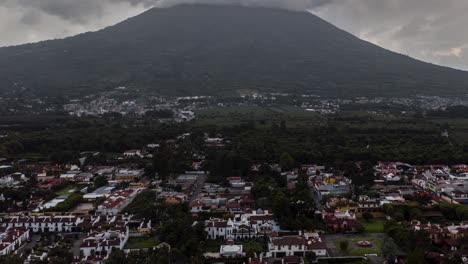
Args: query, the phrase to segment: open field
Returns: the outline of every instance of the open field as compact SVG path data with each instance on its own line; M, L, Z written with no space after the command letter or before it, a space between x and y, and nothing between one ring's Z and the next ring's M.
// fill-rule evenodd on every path
M384 224L386 220L385 218L375 218L368 221L362 218L359 219L359 220L362 224L364 227L366 233L383 233L384 231Z
M55 194L59 196L62 195L68 195L77 190L79 190L77 186L71 185L72 186L68 186L65 188L56 192Z
M381 239L377 237L373 237L361 236L363 237L344 238L338 239L334 241L335 247L344 255L360 256L364 256L366 254L374 254L381 255L381 253L382 239ZM361 247L357 246L357 242L363 240L368 241L372 243L372 247ZM349 245L348 252L344 252L340 249L340 245L341 241L348 241Z
M160 243L158 239L154 237L149 237L151 238L145 237L131 237L133 238L129 238L129 239L125 246L125 249L137 249L152 248L156 246Z

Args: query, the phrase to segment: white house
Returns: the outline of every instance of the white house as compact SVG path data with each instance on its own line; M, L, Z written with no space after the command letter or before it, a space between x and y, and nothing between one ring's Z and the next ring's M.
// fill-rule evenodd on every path
M84 220L84 218L69 215L67 216L32 216L28 217L16 216L10 216L0 219L0 227L25 228L31 229L31 231L36 232L74 232L78 227Z
M279 231L279 226L274 219L273 215L267 211L257 210L249 213L237 214L231 219L226 220L216 219L210 219L205 222L205 230L206 230L208 239L220 239L224 240L231 239L253 239L266 236L273 232Z
M203 208L203 204L202 202L198 200L195 200L190 203L190 211L193 213L197 213L203 211L202 206Z
M22 245L29 239L30 235L30 229L23 227L0 227L0 255L8 255L12 254Z
M124 232L117 230L112 230L100 232L97 231L88 233L87 237L83 241L80 246L80 254L83 259L96 255L98 256L107 257L111 253L113 249L123 249L129 237L129 231L128 226Z
M313 252L320 257L327 256L327 251L325 243L321 239L320 237L310 237L303 235L295 235L293 236L283 236L277 237L271 236L268 245L269 252L272 257L276 258L280 258L288 256L305 256L306 252Z

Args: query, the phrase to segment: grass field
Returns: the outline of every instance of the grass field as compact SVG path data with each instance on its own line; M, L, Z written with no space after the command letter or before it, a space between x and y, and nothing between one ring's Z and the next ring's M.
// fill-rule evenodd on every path
M381 255L381 251L382 241L380 238L371 237L367 237L363 236L364 237L348 238L344 238L334 241L336 249L337 248L344 255L360 256L364 256L366 254L376 254ZM360 241L363 240L370 241L372 244L372 246L367 248L363 248L356 245L356 242ZM344 240L347 240L349 243L349 248L348 252L342 252L340 248L340 242Z
M384 224L386 220L385 218L376 218L369 220L371 221L366 221L365 219L361 218L359 218L359 220L364 227L366 233L383 233L384 231Z
M158 239L154 237L131 237L133 238L129 238L128 241L125 246L125 249L138 249L151 248L156 246L160 243Z
M62 195L68 195L70 194L79 188L80 187L75 186L71 185L73 186L69 186L63 189L56 192L55 194L59 196Z

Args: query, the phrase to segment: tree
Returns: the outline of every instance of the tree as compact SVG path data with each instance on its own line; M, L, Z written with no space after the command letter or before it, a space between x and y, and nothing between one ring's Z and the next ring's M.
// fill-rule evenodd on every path
M390 263L394 263L395 259L396 259L397 247L394 242L393 239L385 237L382 243L382 254L385 259Z
M365 212L362 214L363 218L367 221L365 222L370 222L373 218L373 217L372 213L368 212Z
M317 258L316 254L314 252L310 251L305 253L304 262L306 264L310 264L315 263L315 262Z
M295 164L295 160L293 158L289 153L285 152L280 156L280 164L283 171L288 171L294 168Z
M62 264L69 263L73 262L73 255L68 249L61 247L55 247L50 250L48 255L49 257L49 263L56 264Z
M23 263L24 261L17 255L8 255L4 256L0 256L0 263L3 264L12 264Z
M340 241L339 244L340 251L345 252L343 253L348 253L350 245L348 240L344 239Z
M97 176L94 180L94 186L96 189L107 185L108 183L108 181L106 177L102 176Z
M108 264L129 264L125 254L122 250L117 249L113 249L106 262Z
M283 192L279 191L275 194L272 204L273 213L280 218L282 218L286 216L289 210L289 200Z
M406 263L411 264L424 264L426 263L424 254L422 250L420 249L416 249L414 250L408 254Z

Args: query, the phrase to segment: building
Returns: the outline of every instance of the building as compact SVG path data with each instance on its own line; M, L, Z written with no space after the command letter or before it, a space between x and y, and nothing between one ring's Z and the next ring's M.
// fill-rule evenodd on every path
M129 151L125 151L123 155L126 157L130 158L133 157L138 157L142 158L143 156L141 150L127 150Z
M114 177L113 177L115 181L136 181L134 180L139 179L143 176L144 172L141 170L122 169L115 173Z
M293 256L304 257L307 252L313 252L316 256L321 257L327 256L327 248L325 244L319 236L315 236L309 237L309 235L303 235L299 234L299 235L272 236L271 235L268 245L269 254L274 258L281 258Z
M202 212L203 210L203 204L202 202L198 200L195 200L190 203L190 211L191 213L195 213Z
M87 233L80 246L80 254L81 262L83 263L94 262L92 263L101 262L107 258L113 249L123 249L129 238L129 228L128 224L132 217L132 216L98 216L89 220L92 220L89 224L90 231Z
M140 189L135 190L133 189L126 189L124 190L120 190L113 193L101 204L97 208L96 213L98 214L111 215L115 215L119 213L129 204L133 201L134 197L136 196Z
M123 232L119 230L96 231L92 231L88 233L86 238L83 241L80 246L80 255L83 261L85 261L96 256L100 259L106 259L112 251L114 249L118 249L122 250L128 240L129 236L128 228Z
M48 209L53 208L59 204L60 203L65 201L69 196L70 195L62 195L58 197L57 197L46 203L41 205L36 209L33 211L37 212Z
M7 216L0 219L0 227L4 228L8 227L15 228L27 228L36 233L45 232L76 232L80 230L80 225L84 222L84 218L71 215L67 215L63 216Z
M235 240L244 239L255 239L260 237L264 237L270 234L270 233L279 231L279 226L274 219L273 215L266 211L259 210L255 211L248 211L240 214L236 214L233 218L227 220L217 219L212 219L205 221L205 230L206 230L208 239L216 240L218 239L222 240L237 239Z
M220 246L220 256L223 257L241 257L245 256L245 253L243 251L243 246L241 245L235 245L232 244L228 245L224 245Z
M313 186L318 194L320 199L325 195L338 196L345 196L351 194L351 181L343 176L337 176L326 175L322 176L317 176L314 182L313 181Z
M83 195L83 199L90 201L95 200L98 198L106 197L110 196L114 187L104 186L97 189L90 193L85 194Z
M468 236L468 223L461 222L461 223L457 225L453 224L445 227L438 224L434 224L429 222L427 223L423 223L419 221L414 220L410 222L404 222L403 224L408 227L414 231L424 231L428 233L431 241L435 244L439 245L442 243L447 243L453 244L453 240L463 237Z
M0 229L0 255L11 255L22 245L30 238L30 229L25 227L13 227L9 226L5 227L1 226Z

